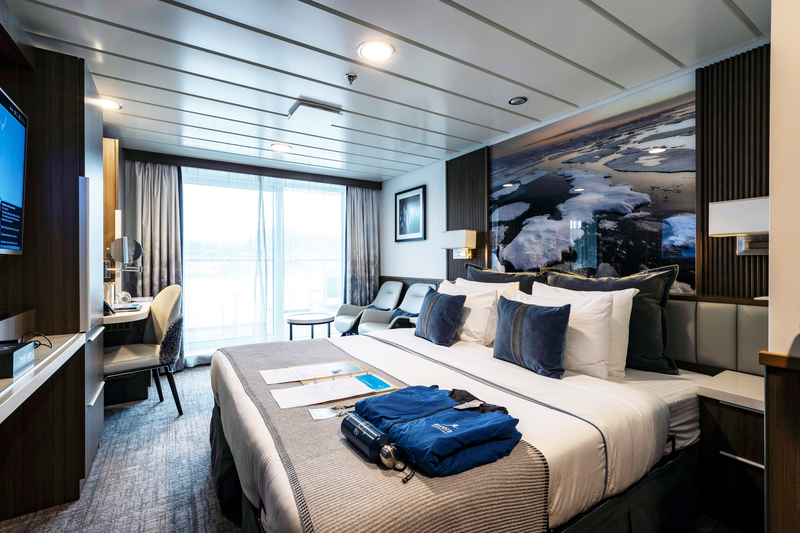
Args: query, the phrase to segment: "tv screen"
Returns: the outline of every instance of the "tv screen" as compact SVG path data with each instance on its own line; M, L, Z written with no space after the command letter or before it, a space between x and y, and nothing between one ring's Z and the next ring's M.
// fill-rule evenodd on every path
M25 186L25 169L27 118L2 90L0 92L0 254L22 254L24 193Z

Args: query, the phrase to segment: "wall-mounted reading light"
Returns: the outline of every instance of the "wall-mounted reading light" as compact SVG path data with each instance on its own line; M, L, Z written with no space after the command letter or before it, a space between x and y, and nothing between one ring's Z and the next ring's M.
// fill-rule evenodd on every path
M477 231L462 229L442 232L440 239L440 247L443 249L453 249L453 259L472 259L472 250L476 248Z
M737 237L737 255L769 255L769 196L739 200L709 203L709 237Z
M120 102L112 100L105 98L101 98L101 105L103 109L110 110L120 110L124 107Z

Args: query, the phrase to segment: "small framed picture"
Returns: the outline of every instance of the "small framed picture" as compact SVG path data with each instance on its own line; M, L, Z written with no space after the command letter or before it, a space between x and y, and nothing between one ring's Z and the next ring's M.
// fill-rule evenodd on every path
M418 187L399 192L395 194L395 241L399 242L421 240L425 240L426 236L426 186L423 185Z

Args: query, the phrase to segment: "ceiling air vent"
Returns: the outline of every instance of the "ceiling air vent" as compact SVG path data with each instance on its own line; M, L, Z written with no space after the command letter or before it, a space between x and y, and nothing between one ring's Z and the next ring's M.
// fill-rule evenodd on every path
M297 101L288 112L288 119L294 124L315 126L319 127L324 126L326 127L336 123L342 117L342 113L339 109L319 103L304 101Z

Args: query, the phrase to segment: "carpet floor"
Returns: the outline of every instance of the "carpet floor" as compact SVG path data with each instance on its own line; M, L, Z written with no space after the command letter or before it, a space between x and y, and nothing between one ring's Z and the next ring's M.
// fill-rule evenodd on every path
M8 520L0 523L0 532L81 532L85 533L116 532L234 532L240 530L221 515L211 480L209 430L213 399L210 383L210 366L200 366L175 374L175 380L185 415L179 417L166 379L162 377L165 402L161 403L153 386L148 400L112 406L105 409L105 427L98 454L79 501Z
M116 532L172 532L187 533L238 532L238 528L222 516L213 489L210 470L209 428L213 399L210 383L210 366L200 366L180 372L174 376L185 415L179 417L166 379L162 379L165 401L161 404L153 387L149 400L107 407L105 411L105 427L98 454L79 501L0 522L0 533L35 532L95 533ZM737 533L737 531L705 515L699 515L695 533Z

